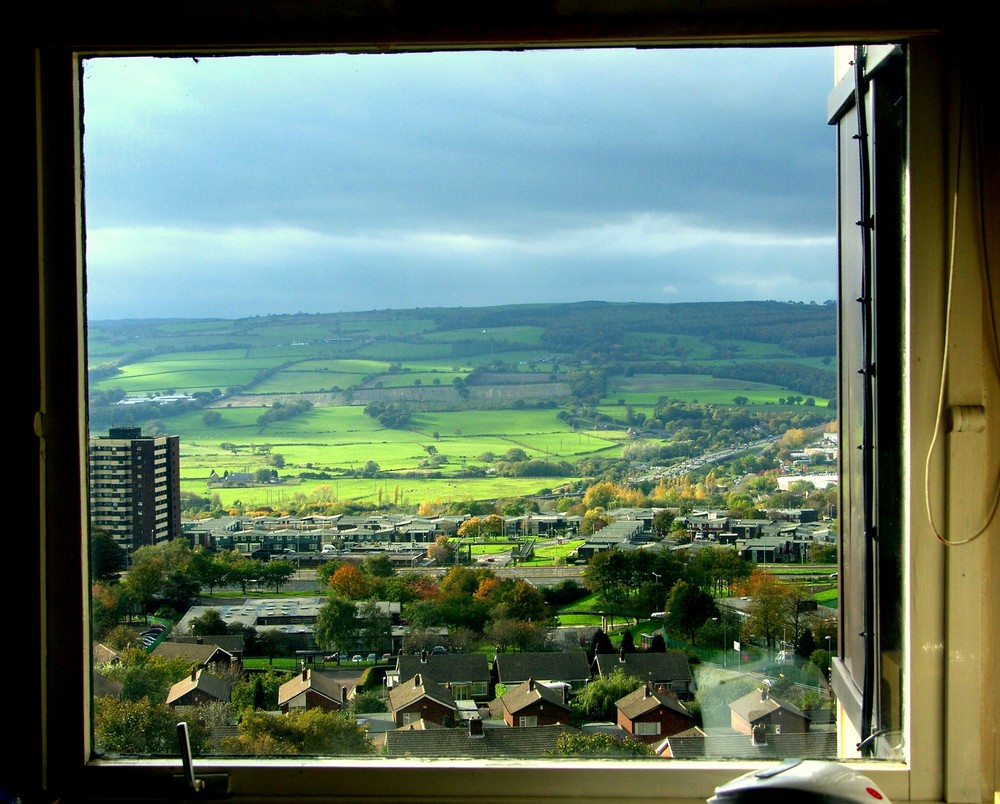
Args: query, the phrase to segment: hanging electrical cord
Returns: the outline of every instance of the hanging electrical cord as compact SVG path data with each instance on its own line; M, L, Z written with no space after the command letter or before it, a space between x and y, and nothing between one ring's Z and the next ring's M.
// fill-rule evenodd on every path
M927 452L924 469L924 495L927 520L937 539L943 544L950 547L969 544L980 537L992 525L1000 508L1000 476L994 484L994 496L988 517L981 527L960 539L950 539L936 523L931 503L930 487L931 461L936 448L944 418L946 389L949 361L949 349L956 248L965 120L965 87L963 78L960 83L958 128L955 163L955 183L951 213L948 264L948 281L946 295L944 344L934 431ZM978 197L978 222L982 255L980 272L988 303L993 365L996 375L1000 380L1000 350L989 263L988 242L985 221L985 204L982 178L980 175L976 190ZM976 158L975 169L982 171L982 133L979 125L972 125L972 133Z

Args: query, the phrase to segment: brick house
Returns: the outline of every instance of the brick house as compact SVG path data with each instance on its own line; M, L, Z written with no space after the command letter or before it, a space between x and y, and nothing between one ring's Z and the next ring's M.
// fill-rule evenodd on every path
M648 683L615 702L617 710L617 723L625 731L640 741L652 744L660 743L664 737L689 730L694 725L694 717L674 695L661 688L654 691Z
M405 726L420 720L424 720L446 726L453 726L457 719L457 705L454 697L447 687L432 681L425 682L422 675L418 673L412 678L393 687L389 693L389 707L397 727Z
M330 674L305 668L298 675L281 685L278 692L278 705L283 714L295 710L305 710L318 708L329 711L341 711L347 707L348 697L348 687L336 681Z
M550 651L495 655L493 663L496 682L505 685L508 689L525 682L530 678L540 683L559 682L567 684L574 690L582 689L591 679L591 671L586 652L580 650L572 651Z
M453 696L457 699L465 699L486 702L491 698L492 684L491 674L487 657L482 654L431 654L423 650L420 654L405 654L397 657L396 667L386 672L386 683L390 689L420 674L425 683L433 682L444 685L449 685Z
M172 686L165 702L172 707L195 706L219 701L227 703L230 699L232 687L231 682L215 676L203 669L196 669L183 679Z
M629 653L621 651L615 654L597 654L592 662L596 674L604 678L620 667L628 675L635 676L655 689L662 686L665 691L675 693L680 700L688 700L694 697L695 689L694 679L685 652L677 650L658 653Z
M783 735L809 732L811 719L797 707L771 696L766 686L757 691L750 693L730 703L732 728L738 732L750 736L756 741L765 739L767 735Z
M528 727L564 724L568 723L571 710L567 697L566 687L559 690L548 687L529 678L527 681L501 696L499 700L503 711L503 719L509 727Z

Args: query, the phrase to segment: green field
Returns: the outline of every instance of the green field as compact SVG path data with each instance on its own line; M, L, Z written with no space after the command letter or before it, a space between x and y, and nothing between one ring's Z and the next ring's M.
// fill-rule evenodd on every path
M725 305L529 305L474 309L394 310L318 315L274 315L235 320L224 319L93 322L88 330L92 391L148 396L164 393L202 394L199 404L184 412L145 409L136 425L180 435L182 488L204 494L210 473L255 473L280 455L278 471L284 483L267 487L217 490L222 500L267 504L290 495L325 495L362 502L397 501L484 499L525 495L579 480L572 469L541 467L560 477L462 477L493 470L491 461L517 447L534 460L571 464L584 458L617 458L630 440L625 428L594 420L595 412L624 423L628 407L650 420L661 398L731 407L735 396L746 396L745 410L785 410L778 400L802 392L769 383L709 376L728 360L742 360L742 373L780 360L768 376L786 376L788 364L800 364L813 378L832 373L835 360L792 351L789 330L815 338L817 327L832 334L832 311L775 303L739 307L735 317ZM603 368L600 400L586 399L590 412L572 417L580 402L572 396L575 378L593 372L603 350L615 348L614 372ZM372 399L411 405L410 420L403 428L387 429L363 412ZM311 410L261 425L260 416L303 399L313 404ZM111 402L99 429L135 414L136 408L113 408ZM369 460L380 466L376 480L354 477ZM326 473L330 480L300 479L300 473ZM828 400L815 394L816 407Z

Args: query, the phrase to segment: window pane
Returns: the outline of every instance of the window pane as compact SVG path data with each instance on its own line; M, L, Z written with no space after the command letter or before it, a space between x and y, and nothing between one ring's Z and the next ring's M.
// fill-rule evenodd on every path
M108 755L176 754L172 724L188 719L195 751L206 754L574 757L604 753L641 759L835 756L830 657L837 647L837 365L836 136L825 120L831 49L694 51L621 49L206 58L93 58L84 69L91 525L96 743ZM530 738L508 730L533 725Z

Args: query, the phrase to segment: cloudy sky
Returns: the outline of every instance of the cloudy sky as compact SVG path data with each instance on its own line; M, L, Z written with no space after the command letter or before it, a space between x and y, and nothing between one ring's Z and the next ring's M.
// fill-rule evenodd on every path
M589 300L660 302L759 299L822 301L835 297L835 137L824 112L834 73L831 48L802 49L615 50L158 59L99 59L86 62L83 87L88 313L92 319L136 317L236 317L282 313Z

